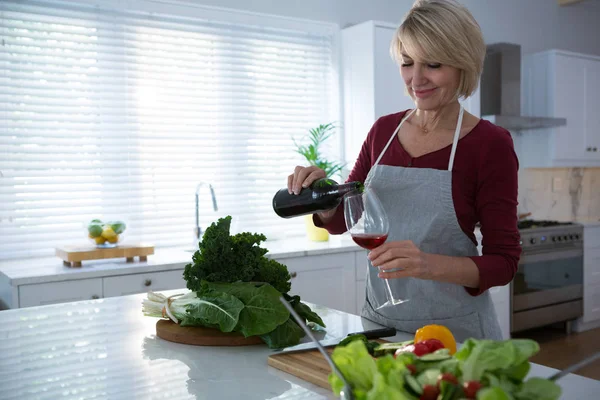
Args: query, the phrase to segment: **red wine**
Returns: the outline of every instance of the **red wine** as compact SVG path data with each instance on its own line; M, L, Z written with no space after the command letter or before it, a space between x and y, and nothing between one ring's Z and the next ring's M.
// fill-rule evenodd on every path
M351 236L354 242L363 248L370 250L372 250L383 244L386 240L389 234L353 234Z
M343 184L338 184L334 181L330 179L320 179L312 183L310 188L303 188L298 195L290 194L287 188L282 189L277 192L273 199L273 209L281 218L288 218L321 212L337 208L341 202L345 194L355 191L361 192L364 186L359 182L351 182Z

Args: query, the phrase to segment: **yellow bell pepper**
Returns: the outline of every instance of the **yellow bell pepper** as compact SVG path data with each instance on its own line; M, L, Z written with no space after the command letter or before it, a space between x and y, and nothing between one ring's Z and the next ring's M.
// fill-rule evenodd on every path
M443 344L445 348L449 349L450 354L454 354L456 351L456 342L454 337L450 330L446 327L441 325L426 325L419 329L415 332L414 343L417 343L429 339L435 339L439 340Z

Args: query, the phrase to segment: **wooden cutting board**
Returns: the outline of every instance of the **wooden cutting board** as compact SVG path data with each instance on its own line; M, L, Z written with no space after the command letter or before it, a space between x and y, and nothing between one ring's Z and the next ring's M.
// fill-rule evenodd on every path
M268 357L268 365L283 371L299 378L326 389L331 389L328 379L331 369L328 363L321 353L316 349L304 351L274 354ZM335 346L330 346L325 349L330 355L333 351ZM376 342L384 343L389 342L379 338Z
M262 344L263 342L258 336L254 336L246 338L240 333L235 332L229 333L222 332L216 329L201 327L182 327L168 319L162 319L157 322L156 327L157 336L165 340L177 343L204 346L240 346Z
M82 261L115 258L126 258L126 262L134 262L134 257L138 257L140 261L147 261L147 256L154 254L154 246L149 244L130 244L126 245L119 245L113 248L99 248L92 245L66 246L55 248L55 252L56 256L62 259L65 266L74 267L82 267Z

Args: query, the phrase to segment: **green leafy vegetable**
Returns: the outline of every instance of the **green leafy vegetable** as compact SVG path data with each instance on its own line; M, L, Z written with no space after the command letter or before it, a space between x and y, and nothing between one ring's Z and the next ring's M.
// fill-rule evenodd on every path
M342 346L337 346L332 353L332 358L344 376L349 382L356 397L366 399L402 399L435 398L445 400L456 400L468 398L475 398L479 400L557 400L561 394L561 388L555 383L547 379L533 378L523 381L529 370L530 365L528 359L539 350L539 346L535 341L523 339L500 341L468 339L457 353L450 358L442 357L448 349L441 349L421 357L409 352L394 356L384 351L377 353L379 357L375 359L369 354L364 339L357 335ZM333 391L338 395L343 386L341 379L332 372L328 377ZM439 353L440 360L427 361L428 357ZM388 344L388 349L397 348L400 344Z
M305 334L303 330L291 319L287 319L284 323L278 326L273 331L259 336L271 348L278 349L286 347L290 345L290 343L294 344L298 343Z
M192 255L192 263L185 265L184 276L188 289L195 291L201 290L202 281L228 283L241 281L246 282L252 281L269 283L281 293L287 293L290 289L290 276L286 266L275 261L264 257L268 250L257 246L267 238L261 234L254 234L246 232L230 235L231 216L220 219L207 228L199 245L199 250Z
M145 315L156 317L167 317L183 326L202 326L219 329L224 332L239 332L246 336L260 336L270 348L281 348L298 344L305 332L290 318L290 314L280 300L282 295L288 300L299 315L307 322L322 329L325 325L321 318L307 305L301 302L299 296L292 296L288 294L291 288L290 275L286 266L265 256L268 250L258 245L267 238L261 234L245 232L234 235L230 235L231 215L216 221L208 228L199 244L199 249L192 255L192 262L186 265L183 273L187 287L192 292L182 296L167 299L164 295L150 292L143 303L143 311Z
M561 389L557 384L549 380L537 377L532 377L523 383L515 393L514 396L517 400L553 400L559 398L561 394Z
M240 282L228 284L220 283L212 283L203 281L202 286L201 293L221 293L238 298L244 306L239 315L239 331L247 337L262 335L274 330L278 326L284 323L290 317L290 313L279 300L281 294L270 285L262 283L248 283Z
M539 345L534 340L521 339L517 339L505 341L481 340L467 339L461 348L454 356L462 362L461 368L465 380L479 380L486 371L492 371L509 369L515 366L519 366L539 351Z
M237 325L240 317L240 313L244 308L244 304L236 297L226 293L215 293L211 295L193 299L186 305L186 312L181 321L181 326L196 326L201 325L211 327L217 327L224 332L232 332Z
M365 344L361 341L353 341L345 346L335 348L332 356L337 366L346 379L351 383L353 389L368 392L373 386L373 381L378 371L376 362L366 349ZM343 388L343 382L334 374L330 374L329 379L335 393L339 395L340 390Z
M477 400L513 400L502 388L498 387L489 387L481 390L477 393Z

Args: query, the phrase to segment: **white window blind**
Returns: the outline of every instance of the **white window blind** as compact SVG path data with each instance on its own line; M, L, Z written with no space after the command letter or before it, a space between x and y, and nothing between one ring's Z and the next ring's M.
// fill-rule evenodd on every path
M215 213L206 187L200 193L200 221L203 228L219 217L232 214L235 231L263 232L269 240L305 234L303 218L284 220L274 214L271 201L275 191L286 185L286 178L295 165L305 163L294 151L292 137L298 138L319 124L338 120L333 30L318 32L265 25L235 23L171 14L95 7L70 1L0 1L0 255L2 259L50 255L58 245L87 242L85 223L92 219L123 219L128 225L123 242L145 241L160 246L194 246L194 193L199 181L213 184L219 211Z

